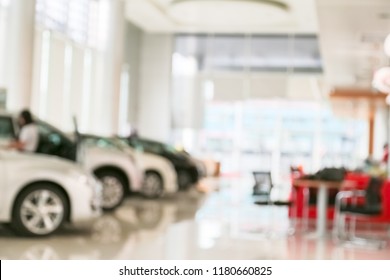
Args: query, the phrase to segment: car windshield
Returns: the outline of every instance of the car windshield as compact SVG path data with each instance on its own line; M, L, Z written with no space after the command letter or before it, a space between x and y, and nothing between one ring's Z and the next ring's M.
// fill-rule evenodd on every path
M179 153L182 152L174 147L174 146L163 144L162 146L165 151L171 153Z
M0 138L5 139L12 139L15 137L15 133L13 124L12 119L6 116L0 116Z
M67 140L71 142L73 142L70 137L58 129L49 124L48 123L38 119L36 120L36 124L37 124L39 129L39 133L42 135L57 135L58 137L62 137Z
M133 138L129 139L123 139L121 140L129 144L133 147L137 149L141 149L147 152L155 153L160 154L166 153L171 154L183 154L183 151L180 150L171 145L166 144L150 140L148 140L137 138Z
M124 150L129 149L129 145L128 144L125 140L118 138L108 138L110 139L105 139L113 145L115 145L119 149Z
M165 152L172 154L184 156L188 156L189 155L184 149L180 149L173 146L174 145L162 144L162 150L163 148Z
M87 145L88 146L95 146L107 149L123 150L123 147L119 145L117 144L119 143L114 142L107 138L94 136L84 135L83 138L83 144Z

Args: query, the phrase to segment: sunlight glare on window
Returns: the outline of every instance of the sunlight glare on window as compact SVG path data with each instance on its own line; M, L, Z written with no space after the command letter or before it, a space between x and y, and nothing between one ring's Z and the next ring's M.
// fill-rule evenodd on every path
M76 43L94 48L101 49L105 46L102 45L106 39L108 31L108 20L109 2L106 0L36 0L36 22L44 28L53 31L60 33ZM8 0L0 0L1 1L10 1Z

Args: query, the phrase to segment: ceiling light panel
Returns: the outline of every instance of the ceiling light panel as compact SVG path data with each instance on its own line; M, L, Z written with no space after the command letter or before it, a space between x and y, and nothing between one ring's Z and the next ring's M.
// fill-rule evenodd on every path
M235 33L243 34L256 33L279 34L293 33L296 34L312 34L318 32L317 16L316 9L316 0L126 0L126 15L128 19L147 32L161 33Z
M172 1L168 8L167 13L176 21L181 24L200 26L207 26L211 25L215 26L234 25L260 25L280 23L287 19L289 14L289 9L288 5L280 1L256 0L178 0Z

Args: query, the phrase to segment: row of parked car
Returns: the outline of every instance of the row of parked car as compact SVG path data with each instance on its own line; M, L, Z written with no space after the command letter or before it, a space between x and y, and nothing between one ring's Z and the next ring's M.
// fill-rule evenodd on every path
M118 208L128 194L139 193L148 198L158 198L165 194L188 189L206 174L204 164L186 153L166 144L137 137L122 138L118 137L105 137L78 133L76 122L74 134L69 135L41 120L35 120L39 130L40 138L37 153L31 154L0 148L0 223L9 224L15 232L24 235L43 236L51 234L67 221L73 224L85 223L100 215L102 211L109 211ZM0 145L4 147L18 135L18 128L15 115L2 112L0 116Z

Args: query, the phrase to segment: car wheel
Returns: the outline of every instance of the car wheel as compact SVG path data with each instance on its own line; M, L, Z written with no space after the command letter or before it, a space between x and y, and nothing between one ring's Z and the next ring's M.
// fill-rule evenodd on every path
M180 190L188 190L190 187L192 183L192 179L189 173L190 172L184 171L183 170L178 172L178 183Z
M13 210L13 218L11 226L18 234L30 236L46 236L51 234L57 230L62 225L69 210L68 200L63 192L55 186L48 184L36 184L20 193L15 202Z
M101 170L94 173L102 183L103 188L102 195L102 209L105 211L111 211L115 209L120 206L124 199L125 195L125 188L126 184L123 176L117 172L109 170Z
M145 174L144 180L141 192L142 192L143 196L147 198L156 198L160 197L163 193L164 189L163 180L161 176L161 175L154 171L146 171Z

